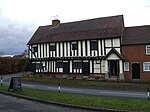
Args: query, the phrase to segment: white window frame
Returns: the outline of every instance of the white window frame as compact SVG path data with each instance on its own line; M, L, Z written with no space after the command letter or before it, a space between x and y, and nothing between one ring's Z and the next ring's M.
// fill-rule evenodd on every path
M150 55L150 45L147 45L146 48L146 55Z
M129 71L129 62L124 62L124 71Z
M143 71L150 71L150 62L144 62L143 65ZM147 64L147 65L146 66L146 64Z

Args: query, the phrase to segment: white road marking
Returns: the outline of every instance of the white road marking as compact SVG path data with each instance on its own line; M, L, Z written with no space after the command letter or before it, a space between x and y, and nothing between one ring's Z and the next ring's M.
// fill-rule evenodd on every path
M143 94L131 93L124 93L126 92L122 93L118 92L117 91L115 92L101 92L99 93L106 94L114 94L127 95L132 95L145 96L147 94Z
M48 87L48 89L55 89L55 90L59 88L55 87Z
M61 92L62 91L64 90L67 91L84 91L82 90L72 89L62 88L60 87ZM49 89L53 89L58 90L59 88L57 87L48 87Z
M72 89L62 88L62 90L71 91L82 91L84 90Z
M22 86L31 87L36 87L34 85L24 84L22 84Z

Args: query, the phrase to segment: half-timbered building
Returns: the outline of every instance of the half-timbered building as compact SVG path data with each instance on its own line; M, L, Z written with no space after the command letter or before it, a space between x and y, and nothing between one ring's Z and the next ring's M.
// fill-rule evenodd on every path
M103 79L119 79L124 80L123 67L123 58L121 52L122 52L121 47L122 35L123 37L124 23L122 14L117 16L105 17L74 22L66 23L62 23L58 20L53 20L51 25L44 26L40 26L34 34L28 43L29 55L30 62L32 63L34 72L39 73L47 73L54 76L58 75L65 76L70 76L79 77L77 76L85 77L89 77L93 76L100 77Z

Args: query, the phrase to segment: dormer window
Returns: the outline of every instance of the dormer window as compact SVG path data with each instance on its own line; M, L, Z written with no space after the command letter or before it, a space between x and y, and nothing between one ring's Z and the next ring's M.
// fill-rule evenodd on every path
M78 46L77 42L72 42L72 50L78 50Z
M150 45L149 45L147 46L146 47L146 55L150 55Z
M91 50L98 50L98 41L96 40L91 40Z
M50 43L50 51L55 51L56 50L56 46L55 43Z

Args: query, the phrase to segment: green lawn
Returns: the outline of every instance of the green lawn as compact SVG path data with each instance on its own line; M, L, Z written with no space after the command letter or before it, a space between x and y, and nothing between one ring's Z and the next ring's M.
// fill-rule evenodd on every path
M91 107L98 108L102 108L113 109L122 110L137 111L141 112L141 111L145 112L149 112L150 110L150 101L137 99L133 99L115 98L106 98L90 96L76 95L64 93L52 92L38 90L26 89L23 88L23 91L13 91L9 92L9 93L21 95L27 96L39 99L46 101L49 101L62 103L75 105ZM0 91L4 91L7 92L8 87L3 87L5 86L1 87L0 86Z
M150 83L139 83L123 82L109 82L93 81L83 80L79 80L63 79L56 79L52 78L50 79L46 78L34 77L24 77L21 79L25 81L36 82L47 83L52 84L56 84L60 83L64 85L68 85L83 86L88 86L103 87L117 88L130 89L142 89L147 90L145 89L150 88Z

